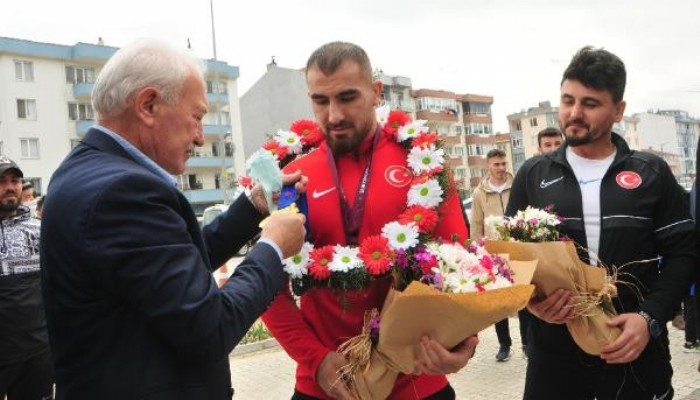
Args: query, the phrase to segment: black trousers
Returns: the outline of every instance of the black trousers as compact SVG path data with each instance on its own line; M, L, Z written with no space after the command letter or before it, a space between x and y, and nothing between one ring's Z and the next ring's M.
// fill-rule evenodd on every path
M687 296L684 300L684 309L683 307L685 324L685 341L691 343L700 341L700 307L698 307L698 293L696 292L695 296Z
M454 390L449 383L444 388L432 395L427 397L419 400L456 400L456 394ZM293 397L292 395L291 400L321 400L321 399L303 394L295 390Z
M520 335L521 339L522 346L527 346L529 342L531 319L535 318L526 307L518 312L519 326Z
M0 366L0 399L4 399L6 395L8 400L48 400L53 399L53 388L54 378L52 362L49 351L46 351L25 361L13 364Z
M512 341L510 336L509 327L509 322L507 317L495 324L496 334L497 332L498 341L501 346L506 346L510 347L512 345Z
M671 383L672 370L668 345L668 338L665 334L662 338L652 339L638 359L629 364L608 364L598 357L590 356L580 351L575 354L563 356L544 353L535 342L530 343L530 356L528 360L523 400L561 399L572 400L671 400L674 393Z

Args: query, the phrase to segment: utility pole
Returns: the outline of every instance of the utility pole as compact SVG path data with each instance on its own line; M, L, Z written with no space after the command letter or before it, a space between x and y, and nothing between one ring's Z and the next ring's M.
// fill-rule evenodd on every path
M223 99L222 92L228 93L222 89L227 86L225 80L220 80L220 76L218 72L213 73L213 80L211 85L212 91L216 91L217 103L215 107L216 113L216 122L219 135L219 140L218 147L221 160L221 165L219 175L219 186L222 191L222 196L224 204L229 204L227 188L228 179L224 178L227 176L226 167L226 145L225 147L226 133L221 118L221 114L223 107ZM213 0L210 0L211 21L213 54L213 60L217 61L215 26ZM229 114L229 126L230 124L230 112Z

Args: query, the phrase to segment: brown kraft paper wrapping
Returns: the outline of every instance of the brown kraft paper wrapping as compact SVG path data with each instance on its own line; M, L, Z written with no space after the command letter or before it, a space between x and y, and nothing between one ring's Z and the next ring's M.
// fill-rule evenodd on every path
M441 292L423 283L413 282L402 292L391 289L385 301L381 315L381 326L377 347L372 352L368 365L358 370L353 376L349 385L359 399L370 400L385 399L391 393L398 373L411 374L414 369L415 352L423 336L428 336L438 341L446 348L453 348L464 340L525 307L532 295L535 286L529 284L537 264L537 260L509 262L514 274L515 284L511 287L495 289L486 291L454 294Z
M502 253L508 253L512 260L529 259L538 258L538 265L532 280L538 294L548 296L560 288L571 291L580 299L588 299L582 307L578 307L577 316L567 322L567 327L577 345L585 352L592 355L599 355L603 347L612 342L620 335L621 331L618 327L610 327L605 324L615 314L611 304L607 307L610 311L606 312L596 302L601 292L606 292L611 296L615 295L615 289L607 275L606 269L592 266L585 263L579 259L573 241L529 243L506 241L487 241L485 247L489 252Z

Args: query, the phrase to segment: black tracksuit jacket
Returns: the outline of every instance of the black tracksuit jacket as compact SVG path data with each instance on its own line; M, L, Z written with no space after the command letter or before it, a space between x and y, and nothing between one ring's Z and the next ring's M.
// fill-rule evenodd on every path
M693 222L690 217L687 199L665 161L652 154L630 150L623 138L613 132L612 141L618 150L615 159L601 181L601 230L598 256L603 266L620 268L619 280L630 284L617 284L619 295L614 303L618 313L645 311L663 323L674 316L696 273L697 265ZM565 156L566 144L558 150L545 156L536 156L526 161L516 175L506 213L511 216L530 205L539 209L552 204L555 212L565 219L563 225L565 233L583 248L587 247L584 225L581 195L579 184ZM579 352L565 327L536 320L533 340L538 348L550 354L571 355L572 350ZM588 253L580 250L579 256L587 261ZM643 260L655 260L638 263L630 263Z

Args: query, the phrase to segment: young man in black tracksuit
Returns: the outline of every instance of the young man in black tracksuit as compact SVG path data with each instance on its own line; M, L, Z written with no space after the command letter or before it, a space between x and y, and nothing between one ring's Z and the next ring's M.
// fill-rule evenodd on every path
M572 316L572 293L560 290L545 298L533 299L527 307L537 318L533 320L524 399L610 400L615 399L672 399L671 369L666 322L673 316L695 273L696 257L692 222L684 195L666 163L654 155L632 151L620 136L611 132L613 124L622 118L625 107L623 97L626 79L624 63L609 51L585 47L576 54L564 74L561 84L559 122L567 143L555 152L527 160L515 178L506 214L511 215L529 205L541 208L552 204L556 213L565 218L563 226L566 234L587 251L581 251L579 256L586 261L606 267L619 267L618 297L614 301L618 314L608 323L623 330L619 338L603 348L600 356L591 356L578 349L564 323ZM658 256L664 258L663 267L659 267Z

